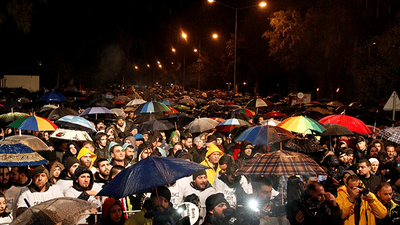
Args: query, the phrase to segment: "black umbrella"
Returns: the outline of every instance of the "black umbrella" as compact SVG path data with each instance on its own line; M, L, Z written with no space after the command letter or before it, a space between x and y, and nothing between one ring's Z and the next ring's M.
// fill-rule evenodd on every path
M150 121L158 119L162 117L162 116L156 113L141 113L140 115L139 113L134 122L135 124L139 124Z
M181 128L185 126L191 122L196 118L193 117L189 117L184 114L180 113L173 113L175 114L170 114L170 115L159 118L159 120L167 120L171 123L174 124L176 124L177 128Z
M155 130L163 131L175 129L175 127L173 124L166 120L153 120L151 121L145 122L140 125L139 130L140 131L144 130L157 131Z
M246 115L242 113L231 113L227 115L222 119L229 119L234 118L243 120L248 121L249 119L250 118Z
M322 150L322 147L314 142L308 139L304 139L294 138L283 142L283 149L284 149L296 152L307 153L312 153L320 151L321 148Z
M355 134L349 130L349 129L342 125L336 124L327 124L325 125L326 131L321 134L321 136L351 136Z
M105 107L111 109L111 108L115 108L115 105L112 100L105 98L96 98L92 100L91 100L88 105L88 107Z

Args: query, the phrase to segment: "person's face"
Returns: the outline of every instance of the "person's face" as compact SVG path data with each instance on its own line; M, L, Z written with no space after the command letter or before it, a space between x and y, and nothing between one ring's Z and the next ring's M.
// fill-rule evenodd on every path
M165 198L161 196L158 196L158 199L157 196L152 196L151 199L152 205L156 212L157 211L164 211L167 207L168 209L169 204L168 200Z
M125 151L122 146L115 146L113 149L112 153L111 151L111 158L113 158L117 161L124 161L125 159Z
M43 135L43 136L45 140L49 140L49 135L46 131Z
M364 176L366 175L370 172L371 168L369 165L368 167L366 163L359 163L358 168L358 174L362 176Z
M0 197L0 214L4 212L6 208L6 199L4 197Z
M130 133L134 136L134 135L138 133L138 129L134 128L136 129L132 129Z
M325 201L325 192L323 187L322 186L318 186L315 191L312 191L310 192L311 196L307 201L307 203L311 205L319 203L323 203L321 202Z
M105 177L105 176L109 176L110 174L111 166L109 162L107 161L103 161L99 163L98 170L101 175Z
M52 177L58 178L59 177L61 172L61 168L59 167L55 167L55 168L52 175L54 176Z
M87 144L82 147L84 147L91 151L93 153L94 153L95 149L92 144Z
M0 168L0 183L5 184L7 184L9 181L10 176L9 169L7 168Z
M351 154L349 155L348 156L348 162L353 162L354 158L354 156L355 155Z
M386 152L387 158L391 159L394 158L395 154L395 151L394 147L387 147Z
M370 150L370 158L378 158L379 154L379 152L377 148L376 147L372 147Z
M79 163L76 163L72 165L69 170L69 173L72 177L75 173L75 170L79 167Z
M208 181L207 180L207 176L205 175L200 175L199 177L198 175L194 181L193 180L194 184L198 189L203 190L205 189Z
M193 139L191 138L189 138L185 140L184 144L186 148L187 149L191 148L193 144Z
M348 162L348 158L346 154L342 154L339 158L339 161L344 162L342 163L347 163Z
M99 141L99 145L103 147L105 147L107 144L107 136L105 135L101 137Z
M110 209L109 213L110 219L112 222L116 223L120 222L120 221L122 217L122 209L120 205L114 204L116 205L113 205Z
M38 173L34 175L32 179L33 179L33 182L35 186L36 186L38 190L40 190L45 187L46 183L47 183L48 179L47 175L44 173Z
M264 121L264 118L263 117L259 117L259 121L260 123Z
M216 218L224 218L225 216L223 210L227 209L227 206L225 202L223 202L219 203L217 206L216 205L212 211L213 217Z
M362 141L356 144L356 148L359 150L365 150L366 148L366 142L364 141Z
M376 172L377 172L379 167L379 163L378 162L375 162L371 163L371 171Z
M125 155L126 159L130 161L131 160L133 159L134 154L135 150L131 147L127 147L125 151Z
M81 186L83 188L88 188L88 187L90 184L90 179L91 179L89 174L88 173L84 173L82 174L78 177L77 181L80 187Z
M96 128L98 131L104 129L104 127L105 127L103 122L99 122L96 126Z
M152 151L152 149L150 148L148 148L144 150L143 151L141 155L141 158L142 160L147 158L147 157L151 155Z
M244 150L244 154L248 156L250 156L252 152L252 149L250 148L248 148Z
M20 173L18 171L18 167L13 167L11 171L11 181L15 183L19 183L20 181Z
M228 165L226 164L222 164L224 165L220 165L220 170L221 168L220 173L221 174L226 174L227 169Z
M123 119L119 119L117 122L118 126L122 127L124 124L124 120Z
M141 145L143 142L143 140L136 140L135 142L135 146L137 146L137 147Z
M221 138L217 138L217 145L222 145L223 139Z
M343 176L343 178L342 178L345 185L347 185L347 180L350 175L349 173L345 173Z
M179 137L177 136L175 136L171 138L171 140L173 143L177 143L179 141Z
M90 155L89 153L85 155L80 158L80 160L81 164L88 168L89 168L92 162L92 158L91 153Z
M391 200L393 195L392 188L393 187L388 186L384 186L386 187L380 188L382 189L378 192L377 193L379 200L385 205L387 205L390 201Z
M114 129L109 129L107 133L107 136L114 136Z
M219 152L215 152L211 154L210 153L209 158L210 162L215 165L219 163L218 162L220 157L220 153Z
M74 144L70 144L69 146L70 152L74 155L78 154L77 153L77 150Z
M374 143L374 147L378 150L379 153L381 151L382 147L381 143Z
M178 150L182 150L182 146L180 145L176 145L178 144L174 145L173 149L174 155Z
M148 141L149 137L149 134L143 134L144 141Z
M260 189L255 193L257 193L257 197L261 199L262 201L269 200L271 198L272 186L262 185L261 185Z
M204 145L203 140L200 139L195 143L198 149L202 147L203 147L203 143Z

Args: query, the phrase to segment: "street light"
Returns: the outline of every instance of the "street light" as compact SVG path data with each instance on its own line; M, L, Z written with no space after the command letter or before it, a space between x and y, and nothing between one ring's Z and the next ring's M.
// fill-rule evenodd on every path
M256 7L266 7L267 4L264 2L259 3L258 5L254 5L238 8L236 8L226 4L212 0L208 0L208 2L213 3L215 3L214 2L222 5L235 10L235 32L234 51L234 80L233 89L235 93L236 91L236 76L237 70L236 72L237 62L237 30L238 20L237 22L238 14L238 10Z

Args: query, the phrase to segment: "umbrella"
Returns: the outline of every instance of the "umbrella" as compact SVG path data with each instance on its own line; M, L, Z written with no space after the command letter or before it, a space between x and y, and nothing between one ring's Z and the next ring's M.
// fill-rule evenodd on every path
M0 123L4 124L5 123L10 123L14 121L24 117L28 117L29 115L25 113L17 112L10 112L8 113L7 113L0 115Z
M0 141L0 166L28 166L43 165L49 162L46 160L36 152L29 147L16 141Z
M167 115L174 114L176 113L179 113L179 111L178 111L172 107L170 106L166 106L171 110L164 113Z
M195 118L187 116L184 114L180 113L176 113L174 114L170 114L170 115L159 118L161 120L167 120L172 123L177 125L178 129L179 128L183 127L193 121Z
M171 184L178 179L192 174L198 171L207 169L208 167L192 162L186 161L178 158L164 157L147 157L146 159L142 160L122 171L103 188L97 195L100 196L115 196L119 198L125 197L133 194L140 193L150 190L153 188L166 185Z
M266 115L272 118L279 119L286 117L286 114L283 113L278 111L274 111L266 113Z
M268 107L268 105L263 99L257 98L258 99L253 99L248 102L245 107L246 108L255 108L264 107Z
M337 124L326 124L325 126L326 130L320 135L323 136L351 136L355 134L349 130L349 129L344 126Z
M64 116L68 115L72 115L77 116L80 114L77 111L70 108L58 108L53 110L48 114L47 119L53 121L57 120ZM42 115L43 117L45 116L43 115Z
M238 110L234 110L233 113L239 113L243 114L247 116L254 116L255 114L256 113L248 109L236 109Z
M151 131L155 131L157 130L161 131L170 130L175 128L175 126L167 120L153 120L151 121L150 121L143 123L142 124L139 128L139 131L143 130L141 129L146 129Z
M53 132L50 136L52 138L65 140L78 141L93 141L86 131L75 130L71 130L60 128L59 128Z
M65 96L58 92L47 92L41 97L40 97L39 101L52 102L58 102L67 101L67 98L66 100Z
M59 125L61 126L59 127L65 128L81 130L89 132L96 132L96 129L93 123L86 119L82 117L71 115L67 115L54 122Z
M80 116L89 115L95 115L95 116L97 120L97 115L100 114L113 114L114 116L114 113L105 107L90 107L86 109L80 114Z
M172 107L178 110L185 111L185 110L189 110L190 108L188 106L182 105L176 105L172 106Z
M162 99L162 100L157 101L166 105L166 106L170 106L175 105L172 101L166 99Z
M139 114L135 119L134 123L136 124L140 124L145 122L155 120L161 118L162 116L157 113L156 114L152 113L151 114L149 113L142 113L144 114Z
M125 111L123 109L119 108L114 108L109 111L111 111L115 114L117 115L115 116L122 116L125 120L126 116Z
M360 120L354 117L340 114L341 115L333 115L327 116L318 121L323 124L325 124L331 123L332 124L337 124L342 125L348 128L350 131L359 133L364 134L370 134L372 133L370 129Z
M58 128L56 124L45 118L40 117L36 116L29 116L31 117L26 117L19 119L7 126L10 127L22 130L39 131L53 131Z
M128 96L124 95L121 95L117 97L116 100L120 100L124 102L130 102L131 100Z
M31 148L32 150L37 151L43 151L50 150L49 146L43 141L39 138L31 135L13 135L15 136L10 136L5 138L4 140L7 141L16 141L25 145Z
M139 106L135 112L136 113L155 113L159 112L170 111L170 109L165 105L163 103L151 101L151 102L146 103Z
M295 136L289 131L283 128L278 127L274 126L264 125L257 125L259 126L254 126L249 128L240 135L235 141L240 142L247 140L251 142L252 144L257 145L268 145L286 140L288 139L295 138Z
M293 132L301 133L305 133L309 134L313 131L315 131L321 133L325 131L326 130L324 126L318 122L310 118L309 118L302 116L296 116L294 117L290 117L284 120L276 126L278 126Z
M377 133L379 135L383 138L387 140L395 143L400 144L400 128L399 126L397 127L393 127L387 128L382 130Z
M99 107L114 108L115 106L115 105L111 99L100 97L102 98L95 98L88 103L88 106L91 107Z
M234 118L232 119L228 119L222 122L215 127L218 131L225 132L229 132L233 130L235 128L241 126L247 126L251 125L247 122L243 120Z
M224 116L224 119L230 119L234 118L243 120L248 121L250 119L247 115L240 113L229 113L231 114L226 114L228 115Z
M188 97L185 97L181 99L177 102L180 104L191 106L195 106L197 105L195 101L192 99Z
M198 133L203 132L208 130L213 129L219 124L218 122L209 118L198 118L200 119L196 119L190 123L186 126L186 129L189 129L191 133Z
M306 175L326 175L323 169L311 158L304 154L282 150L271 152L271 153L264 154L259 157L248 160L237 172L239 174L253 176L267 176L271 175L278 176Z
M344 104L338 101L332 101L328 103L325 105L332 107L334 107L335 108L344 106Z
M27 225L38 224L43 225L66 224L76 224L83 217L85 212L90 212L88 211L92 209L96 209L96 204L92 203L88 201L76 198L65 197L61 197L52 199L31 207L22 213L21 215L14 219L11 225Z
M225 112L226 111L232 111L240 109L241 109L243 108L237 105L225 105L227 106L223 106L221 109L221 111Z
M126 106L129 107L127 106L131 106L140 105L146 103L146 101L142 99L136 99L138 98L134 99L128 102Z
M309 139L295 138L294 138L287 140L283 141L282 145L284 149L291 151L305 153L314 153L319 152L322 148L323 150L322 146L319 145Z
M315 107L308 107L306 110L306 111L311 112L318 112L325 115L332 114L332 112L325 108L324 108L317 106L313 106Z

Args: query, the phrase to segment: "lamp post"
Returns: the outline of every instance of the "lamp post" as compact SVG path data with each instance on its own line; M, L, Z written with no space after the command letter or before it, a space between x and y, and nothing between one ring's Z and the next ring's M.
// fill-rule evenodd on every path
M194 49L194 52L198 52L198 90L200 90L201 86L201 66L202 62L201 55L201 40L203 39L199 39L199 47L198 49ZM217 39L218 38L218 34L214 33L213 35L212 33L212 37L213 39Z
M214 2L222 5L235 10L235 32L234 37L235 35L234 46L234 76L233 91L236 92L237 92L236 80L237 68L237 31L238 19L237 21L238 15L238 10L256 7L265 7L267 4L265 2L261 2L261 3L257 5L253 5L239 8L236 8L226 4L212 0L208 0L208 2L212 3Z

